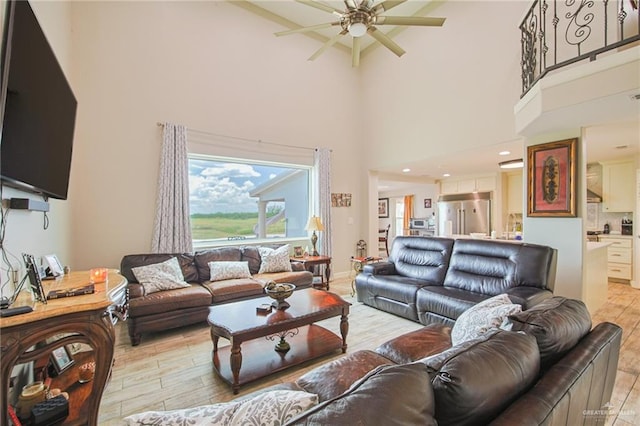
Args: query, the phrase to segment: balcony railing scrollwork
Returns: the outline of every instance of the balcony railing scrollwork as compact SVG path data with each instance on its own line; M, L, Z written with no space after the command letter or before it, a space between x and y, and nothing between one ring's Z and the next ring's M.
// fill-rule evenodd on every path
M584 60L596 60L597 56L640 40L640 11L637 0L535 0L520 26L521 34L522 97L541 78L551 71Z

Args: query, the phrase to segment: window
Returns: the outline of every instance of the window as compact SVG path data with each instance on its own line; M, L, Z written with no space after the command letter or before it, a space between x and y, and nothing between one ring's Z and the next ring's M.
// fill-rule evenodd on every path
M192 236L194 243L208 241L228 241L307 237L305 226L309 215L310 195L310 167L272 163L250 162L232 159L190 155L189 160L189 190Z

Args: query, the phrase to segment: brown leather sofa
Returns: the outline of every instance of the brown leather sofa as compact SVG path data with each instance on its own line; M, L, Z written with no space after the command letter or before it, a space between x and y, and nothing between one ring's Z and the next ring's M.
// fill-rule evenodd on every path
M228 247L198 251L193 254L186 253L174 254L137 254L125 255L121 261L120 272L128 280L129 306L127 325L131 343L134 347L140 343L142 334L170 329L206 321L209 310L209 306L239 300L259 297L263 295L263 288L265 281L287 282L295 284L297 289L306 288L312 286L313 274L305 270L301 263L292 262L292 272L279 272L258 274L262 260L257 246L245 246L243 247ZM168 290L145 294L143 286L136 280L131 268L162 262L173 257L177 258L186 282L190 283L191 287ZM252 278L233 279L211 282L210 277L209 261L247 261Z
M381 310L424 324L439 323L453 325L460 314L472 306L495 295L506 293L514 303L518 303L527 309L552 296L556 267L556 250L546 246L516 242L492 240L458 239L435 237L400 236L395 238L388 261L366 265L355 281L358 301Z
M622 331L616 324L602 323L591 329L590 317L582 301L553 297L524 312L512 316L513 331L494 329L477 338L452 347L450 341L450 326L442 324L432 324L416 331L399 336L373 350L357 351L323 365L305 374L294 382L281 384L264 390L282 389L301 390L319 395L320 403L287 423L291 425L349 424L386 425L554 425L603 424L615 381Z

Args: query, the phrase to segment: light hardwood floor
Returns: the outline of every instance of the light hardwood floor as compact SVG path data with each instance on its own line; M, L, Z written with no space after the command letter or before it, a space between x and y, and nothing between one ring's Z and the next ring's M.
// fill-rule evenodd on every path
M220 379L213 370L211 359L212 346L208 328L205 324L183 328L153 335L144 335L141 344L135 348L130 345L125 324L119 323L116 327L117 332L114 367L111 380L102 398L99 421L100 425L122 425L121 419L130 414L150 410L169 410L227 401L235 398L228 384ZM610 283L608 302L592 316L595 324L604 320L619 324L624 331L617 377L611 403L613 416L608 419L607 424L617 426L640 425L640 291L623 284ZM331 289L353 304L349 318L348 352L364 349L372 349L397 335L418 329L422 325L359 304L351 294L351 279L332 280ZM249 393L272 384L294 380L305 372L332 359L343 355L339 352L320 358L242 387L239 396ZM320 323L339 334L339 318L333 318ZM221 346L229 343L221 339Z

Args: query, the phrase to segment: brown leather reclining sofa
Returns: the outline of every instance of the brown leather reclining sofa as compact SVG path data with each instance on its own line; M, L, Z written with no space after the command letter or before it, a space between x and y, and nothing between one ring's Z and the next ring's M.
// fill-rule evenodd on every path
M160 331L206 321L209 306L239 300L259 297L263 295L263 287L265 280L293 283L297 289L311 287L313 279L312 273L305 270L300 263L291 263L293 272L279 272L258 274L262 260L257 246L234 247L236 246L197 251L193 254L186 253L176 254L137 254L125 255L121 261L120 272L128 280L129 302L129 316L127 322L131 345L136 346L141 342L141 334ZM145 294L143 286L137 280L131 268L163 262L173 257L177 258L186 282L190 283L191 287L168 290ZM247 261L252 278L233 279L211 282L210 277L209 261Z
M616 375L622 332L621 328L612 323L600 323L592 329L589 313L581 301L552 296L524 312L510 316L514 328L510 331L495 329L475 338L451 347L450 325L433 324L388 341L374 350L362 350L351 353L308 372L294 382L276 385L260 392L277 389L301 390L319 395L319 403L290 421L286 425L421 425L458 426L490 424L504 426L605 424Z
M358 301L381 310L424 324L437 323L452 325L462 313L477 303L499 294L506 293L512 301L527 309L552 296L556 267L556 250L548 246L493 240L457 239L433 237L398 236L394 240L389 261L366 265L355 281Z

